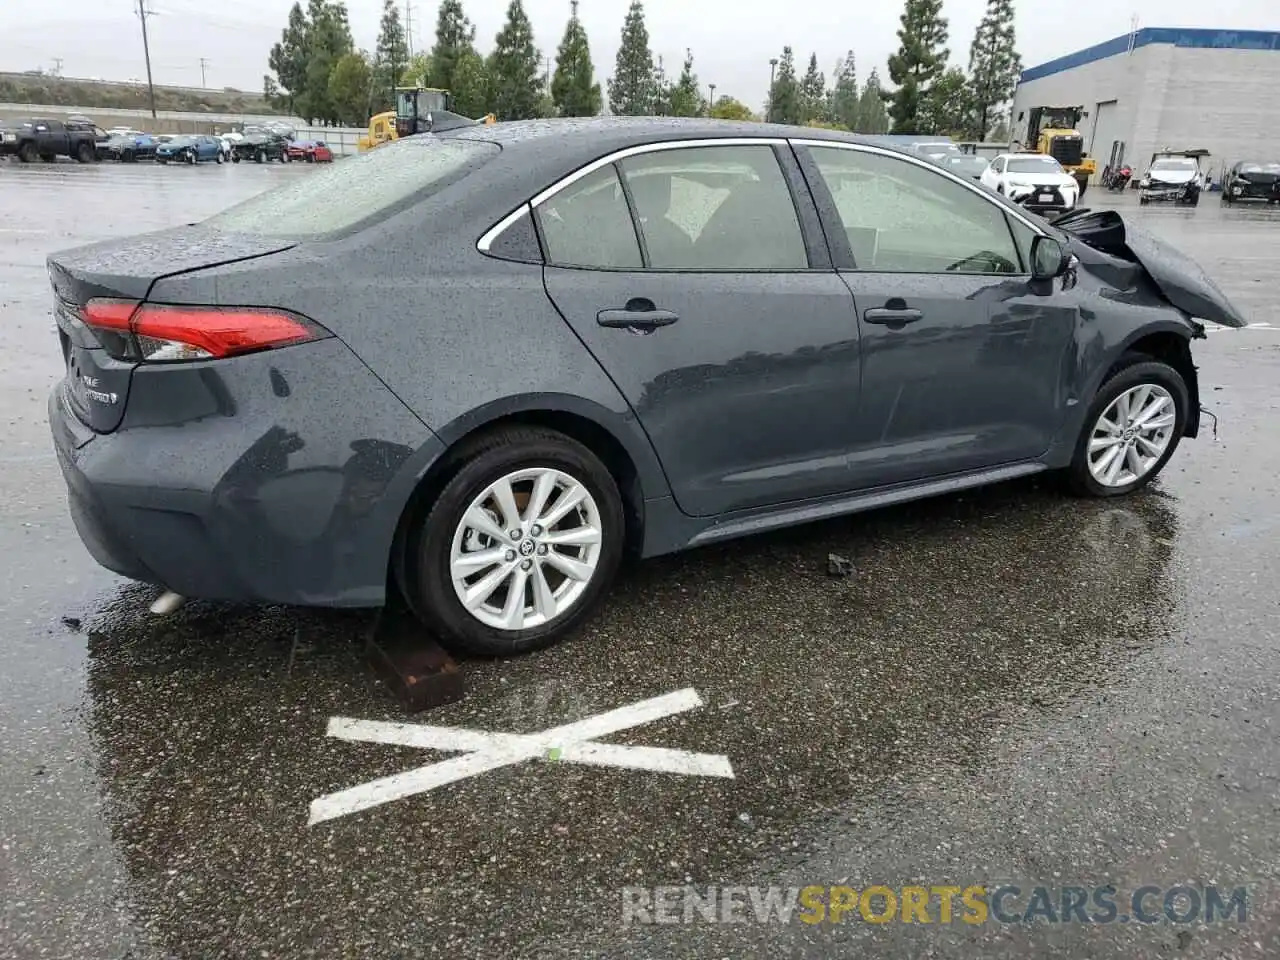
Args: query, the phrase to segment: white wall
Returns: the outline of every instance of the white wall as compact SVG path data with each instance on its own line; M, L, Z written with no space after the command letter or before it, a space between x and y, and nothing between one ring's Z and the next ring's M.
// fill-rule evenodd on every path
M1125 158L1141 174L1156 149L1206 148L1212 153L1207 167L1217 175L1223 166L1248 158L1280 159L1280 51L1194 48L1155 43L1018 85L1013 108L1015 138L1025 135L1026 117L1019 125L1016 116L1035 105L1081 105L1091 114L1080 122L1088 153L1095 158L1100 174L1114 139L1125 141ZM1098 103L1116 100L1115 118L1109 118L1098 142L1092 142Z

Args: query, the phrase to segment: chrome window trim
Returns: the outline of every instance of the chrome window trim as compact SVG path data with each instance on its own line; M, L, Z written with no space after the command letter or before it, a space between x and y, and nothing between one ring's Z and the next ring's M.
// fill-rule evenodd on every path
M870 145L833 140L803 139L792 139L791 143L796 146L811 147L829 147L884 156L900 160L924 168L956 183L974 193L982 199L1005 214L1017 219L1039 236L1046 236L1045 232L1019 211L1007 207L986 194L983 190L962 178L928 161L890 150Z
M488 230L480 239L477 244L477 249L482 252L488 253L492 245L502 232L519 221L521 217L530 213L530 204L526 201Z
M785 137L717 137L653 142L620 149L593 161L565 176L540 192L489 229L478 241L477 249L486 253L505 229L518 221L521 215L530 212L579 180L604 167L626 158L647 153L687 148L721 146L785 146L788 142Z

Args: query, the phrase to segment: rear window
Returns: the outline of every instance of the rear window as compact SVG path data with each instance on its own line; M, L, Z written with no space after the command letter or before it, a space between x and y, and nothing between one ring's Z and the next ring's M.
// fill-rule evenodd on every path
M459 178L497 154L501 148L495 143L425 136L411 138L324 166L294 182L256 196L205 221L208 227L229 232L288 237L311 237L343 232L379 214L387 213Z

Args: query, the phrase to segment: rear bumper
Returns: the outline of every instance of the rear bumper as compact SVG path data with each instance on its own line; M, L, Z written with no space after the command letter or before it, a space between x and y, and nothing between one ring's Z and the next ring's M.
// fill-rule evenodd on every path
M339 341L331 339L232 360L190 365L190 370L136 370L124 422L113 434L95 434L67 407L61 382L49 398L50 425L76 531L96 562L116 572L193 598L322 606L373 607L384 602L388 561L396 526L419 477L443 446Z

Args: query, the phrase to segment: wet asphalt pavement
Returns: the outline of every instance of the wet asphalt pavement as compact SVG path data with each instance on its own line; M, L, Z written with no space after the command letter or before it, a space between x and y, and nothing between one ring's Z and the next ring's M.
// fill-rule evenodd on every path
M1133 199L1103 197L1201 261L1251 319L1276 326L1214 333L1194 346L1205 403L1220 423L1181 447L1159 483L1135 498L1105 503L1067 499L1046 482L1018 483L649 562L627 571L599 617L579 637L552 650L510 661L465 663L466 700L410 719L362 663L367 615L191 604L166 620L146 614L153 593L97 568L74 535L45 424L45 394L62 373L43 262L53 249L194 220L309 170L304 167L0 166L0 499L0 958L577 957L1274 957L1280 954L1280 662L1280 522L1274 493L1280 465L1280 214L1259 210L1139 208ZM1207 925L938 923L798 922L623 924L624 886L996 885L1009 879L1021 886L1249 885L1247 921ZM704 705L608 738L612 742L727 755L735 778L687 777L553 762L517 764L342 818L308 827L308 805L319 796L443 758L446 754L325 737L329 717L422 722L502 732L533 732L690 687ZM853 576L829 577L828 553L851 559Z

